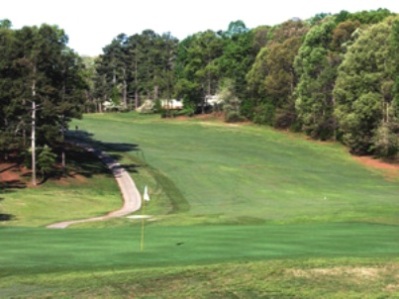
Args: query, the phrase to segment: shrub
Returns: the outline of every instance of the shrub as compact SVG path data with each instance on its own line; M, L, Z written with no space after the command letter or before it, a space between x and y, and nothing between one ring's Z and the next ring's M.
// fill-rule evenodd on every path
M231 111L226 112L224 116L225 122L232 123L236 122L240 122L244 120L244 119L240 114L238 111L231 110Z
M275 108L272 103L265 103L258 106L254 109L253 117L253 121L258 124L265 124L273 126L274 122Z

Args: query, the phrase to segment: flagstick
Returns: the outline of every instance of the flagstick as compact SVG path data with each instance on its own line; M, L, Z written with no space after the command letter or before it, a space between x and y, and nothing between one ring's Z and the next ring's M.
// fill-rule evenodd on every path
M145 220L146 217L145 212L145 202L150 200L149 194L148 193L148 189L147 184L144 189L144 191L142 203L143 207L142 208L142 217L141 234L140 251L142 252L144 249L144 238Z
M145 201L143 201L142 217L141 234L140 251L143 252L144 248L144 231L145 219L144 215L145 217Z

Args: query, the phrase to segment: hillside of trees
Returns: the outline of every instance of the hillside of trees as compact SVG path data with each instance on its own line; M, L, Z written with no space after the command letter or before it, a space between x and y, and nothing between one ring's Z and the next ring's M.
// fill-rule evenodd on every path
M261 26L249 30L242 21L231 22L226 31L207 31L195 33L180 41L169 33L159 34L151 30L129 36L122 33L105 46L101 55L95 58L80 57L67 46L68 39L63 30L55 26L25 27L15 31L8 20L0 21L0 160L7 160L12 153L28 153L31 147L32 132L36 134L37 147L48 146L59 154L62 150L64 131L72 117L80 117L83 112L101 112L106 100L126 110L138 108L145 100L180 99L184 102L184 114L206 112L206 98L218 94L225 102L219 109L224 109L227 120L247 119L256 123L305 133L315 139L340 141L349 147L353 154L371 154L379 157L394 158L399 154L399 16L385 9L352 13L343 11L337 14L319 14L307 20L292 19L275 26Z
M180 41L169 34L160 35L150 30L131 36L121 34L105 47L103 53L92 66L93 85L91 90L92 98L89 104L91 111L95 111L98 104L109 98L127 108L137 108L146 98L151 100L177 98L183 100L186 111L203 111L207 96L218 94L233 97L239 104L235 113L256 123L268 125L278 128L302 131L314 139L342 141L354 154L371 154L382 157L395 157L399 149L398 135L399 131L399 17L385 9L353 13L343 11L336 15L319 14L308 20L293 19L275 26L262 26L249 30L242 21L231 22L226 31L215 32L210 30L196 33Z

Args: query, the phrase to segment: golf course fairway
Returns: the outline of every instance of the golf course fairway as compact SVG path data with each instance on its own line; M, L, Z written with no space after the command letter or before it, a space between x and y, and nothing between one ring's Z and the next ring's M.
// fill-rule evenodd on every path
M249 124L226 124L217 119L162 119L157 115L139 115L135 113L86 115L72 125L80 130L70 133L75 138L84 138L112 155L128 170L141 191L148 185L151 200L145 205L145 213L151 217L144 221L124 218L78 225L63 230L44 228L52 222L97 216L119 208L121 204L116 184L110 175L100 172L81 180L62 184L52 181L34 189L20 189L6 190L1 194L0 211L14 215L10 221L0 221L0 298L301 298L399 298L399 171L364 166L339 144L309 141L304 136Z

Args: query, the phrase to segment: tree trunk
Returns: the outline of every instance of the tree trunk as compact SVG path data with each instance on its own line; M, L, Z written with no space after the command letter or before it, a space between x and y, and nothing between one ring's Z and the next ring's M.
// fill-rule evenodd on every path
M65 173L66 166L66 162L65 145L65 118L63 114L62 118L62 122L61 126L62 126L61 130L62 134L62 151L61 156L62 172Z
M138 95L139 97L138 88L138 66L137 55L136 53L135 62L134 70L135 74L134 78L135 86L135 108L136 110L139 106L139 100Z
M63 146L62 155L61 153L62 163L62 170L65 175L66 165L66 156L65 151Z
M123 89L122 93L123 101L124 108L127 109L128 105L127 100L127 90L126 75L126 71L123 67Z
M154 100L157 100L159 96L159 87L160 86L156 85L154 87Z
M139 97L138 99L139 96L137 88L135 91L135 108L136 110L139 106Z

